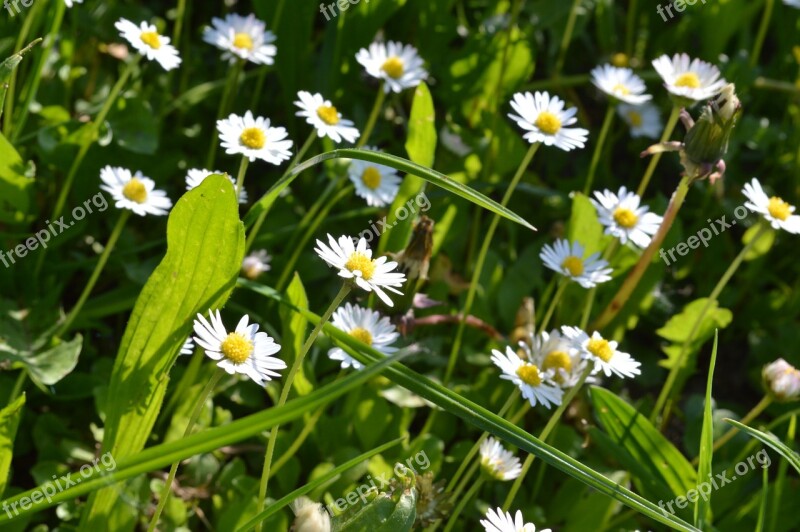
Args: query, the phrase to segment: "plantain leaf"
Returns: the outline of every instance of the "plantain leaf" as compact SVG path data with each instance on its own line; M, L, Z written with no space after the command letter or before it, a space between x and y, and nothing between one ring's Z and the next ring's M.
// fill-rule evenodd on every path
M240 270L244 247L244 231L238 216L238 205L231 182L222 176L216 175L208 178L197 188L185 194L177 203L169 217L167 229L167 253L144 287L133 310L115 362L108 393L114 400L108 402L103 451L109 452L118 460L131 456L144 447L160 409L168 383L168 373L176 359L180 348L190 332L192 321L196 314L221 307L228 298ZM82 529L127 529L132 515L116 515L111 519L119 493L111 488L94 494L83 514ZM119 513L127 511L126 505L118 505Z
M13 145L0 132L0 222L19 224L24 222L33 207L33 188L34 180L25 175L25 163Z
M27 399L24 393L0 411L0 496L2 496L6 486L13 455L13 448L17 430L23 411L23 407Z
M579 242L584 248L584 252L587 256L591 254L602 250L602 246L603 228L598 219L597 212L590 199L581 193L575 193L572 204L572 211L568 227L567 239L571 242Z
M282 347L281 356L286 359L288 365L291 366L298 353L300 353L306 336L308 322L306 318L281 306L280 313L282 327ZM308 299L299 275L295 272L294 276L286 292L288 299L301 308L308 308ZM305 395L313 391L313 386L304 372L304 368L300 366L293 383L293 387L299 395Z

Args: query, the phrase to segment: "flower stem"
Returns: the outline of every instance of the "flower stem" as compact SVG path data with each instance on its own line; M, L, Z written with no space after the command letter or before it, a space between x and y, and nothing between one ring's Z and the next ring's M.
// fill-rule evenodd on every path
M487 232L484 236L482 245L476 262L462 316L452 348L443 382L446 386L452 376L460 349L466 323L466 319L470 314L488 250L501 217L496 213L492 219ZM517 170L502 199L501 205L505 207L510 200L521 178L539 147L539 143L532 144Z
M351 290L351 285L346 281L313 330L297 355L286 378L276 408L284 405L292 388L294 379L302 364L305 357L324 326L329 320L331 316ZM271 429L266 452L259 489L258 506L257 513L262 512L265 504L269 479L271 471L271 464L280 427L277 425ZM261 523L255 527L257 532L261 532Z
M769 396L765 396L753 409L740 420L740 423L747 425L760 415L772 402L772 400ZM715 441L712 448L712 452L715 452L733 438L739 430L737 427L731 427L725 434Z
M568 280L561 280L561 281L555 294L551 300L547 310L541 324L539 331L543 333L546 329L551 319L556 307L561 299L566 288L568 284Z
M376 124L378 116L383 107L385 101L386 95L384 88L384 82L382 82L379 87L377 96L367 122L361 135L355 147L358 148L362 148L367 142Z
M208 398L225 372L218 367L213 375L199 395L195 404L182 437L188 436L191 432L205 405ZM170 496L172 487L180 461L172 464L166 481L161 493L159 503L151 520L148 527L148 532L154 532L161 515Z
M217 113L217 120L223 119L230 109L230 101L235 90L239 76L243 68L244 60L237 60L233 67L229 69L229 73ZM211 135L212 139L207 158L206 168L213 171L213 167L215 163L216 153L219 140L219 136L216 131Z
M574 0L570 11L564 33L560 44L558 56L556 63L553 77L557 79L560 75L564 64L566 53L570 43L574 29L577 16L577 12L580 5L581 0Z
M119 218L99 259L91 276L77 302L69 313L64 322L57 331L55 336L60 336L67 332L87 300L108 260L109 257L132 211L125 209L121 213Z
M598 138L592 157L588 174L583 192L583 194L588 196L591 190L602 150L614 116L614 105L609 104Z
M0 101L0 106L5 105L5 110L0 109L0 117L4 116L4 133L6 137L10 137L12 129L14 99L15 99L16 84L18 69L13 69L7 85L6 102ZM21 50L27 39L34 22L38 19L38 15L45 5L45 2L36 2L24 20L23 24L14 47L15 52Z
M650 265L657 249L660 247L674 222L677 215L684 202L694 177L684 176L675 191L664 215L662 223L650 244L645 250L636 264L629 273L622 285L612 300L590 328L594 330L600 330L610 323L622 309L628 300L644 274Z
M757 37L750 55L749 67L753 68L757 65L768 28L774 4L774 0L765 0L764 9L758 32Z
M680 353L671 369L667 379L664 384L657 400L650 418L653 423L663 414L664 421L669 417L669 406L664 410L681 369L682 369L689 354L690 347L704 320L707 313L716 302L720 294L743 261L746 255L766 231L769 226L763 222L754 236L731 263L717 283L702 309L682 346Z
M579 328L585 330L589 320L598 288L596 285L590 289L584 308ZM614 239L606 248L601 257L608 262L619 246L619 240Z
M237 202L240 194L243 188L246 173L249 163L249 159L247 156L243 156L238 173L236 182L235 191Z
M547 439L554 428L569 405L580 390L591 373L594 367L593 363L589 361L578 382L567 392L558 408L551 416L538 438L541 442L546 443ZM516 479L503 504L503 511L508 511L523 481L535 458L535 455L529 454L524 462L521 473Z
M450 532L454 527L458 517L465 507L468 502L477 494L484 481L483 478L479 478L472 486L465 496L459 500L459 503L449 517L448 522L443 532Z
M651 158L637 190L636 193L639 197L643 197L645 191L648 185L657 165L660 160L662 153L660 152L653 155ZM680 106L674 106L668 119L659 142L662 143L668 141L674 130L680 115Z

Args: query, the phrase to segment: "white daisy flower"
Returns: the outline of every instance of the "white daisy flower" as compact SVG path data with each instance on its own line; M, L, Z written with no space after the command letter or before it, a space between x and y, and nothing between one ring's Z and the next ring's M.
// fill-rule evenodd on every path
M609 96L625 103L635 105L639 105L652 99L651 95L645 94L646 88L644 81L629 68L620 68L607 64L595 67L591 72L591 80L594 85Z
M211 323L199 314L194 322L195 342L204 349L209 357L218 362L217 366L223 369L229 374L244 374L261 386L274 377L280 377L279 371L288 367L284 361L272 355L278 352L281 347L266 332L258 332L258 324L249 324L249 315L243 315L234 332L228 333L223 324L219 310L209 312Z
M601 371L609 378L612 373L622 378L635 376L641 374L640 363L633 359L631 355L617 350L618 345L616 341L607 341L596 331L590 336L582 330L576 327L562 326L562 333L572 341L575 347L581 351L583 357L595 364L594 370L595 374Z
M179 354L182 355L192 355L195 348L195 344L192 337L189 337L184 343L181 348Z
M332 235L328 234L329 246L318 240L315 250L318 255L331 266L339 269L339 276L351 280L358 286L366 291L374 291L387 306L392 307L393 303L384 290L403 295L397 288L402 286L406 282L405 274L392 271L398 267L397 262L391 261L387 262L387 258L383 256L372 260L372 250L367 247L366 239L362 238L355 245L353 237L341 236L337 241Z
M505 449L500 442L490 436L481 443L479 451L481 456L481 460L480 464L483 471L497 480L505 481L517 478L522 473L522 467L520 461L512 452Z
M630 133L633 138L644 137L655 139L659 138L663 127L660 114L658 108L649 102L638 106L623 104L618 105L616 110L620 117L627 123L630 128Z
M221 144L228 154L241 154L249 158L252 163L257 158L276 165L280 165L282 161L290 159L292 154L290 149L294 143L290 140L284 140L288 135L286 130L282 127L271 127L269 118L259 117L255 118L251 112L247 111L243 117L233 114L226 119L216 121L220 136Z
M127 209L141 216L148 214L159 215L166 215L172 206L172 202L163 191L155 189L155 182L138 171L133 176L130 170L119 167L106 166L101 170L100 177L104 184L100 188L110 193L115 201L116 208Z
M263 273L271 269L270 263L271 257L266 250L262 249L251 253L243 259L241 271L243 276L253 281Z
M360 134L352 121L342 118L342 116L329 100L325 100L321 94L314 94L304 91L298 91L299 101L294 102L301 110L297 112L296 116L305 117L307 122L315 128L319 138L327 136L337 143L341 143L343 139L350 143L354 143Z
M373 42L368 49L361 49L356 55L356 59L365 69L369 75L384 81L384 89L386 93L392 91L399 93L408 88L415 87L427 78L427 73L423 66L423 61L414 47L409 45L403 45L398 42L390 41L386 43Z
M647 206L640 205L640 197L633 192L629 192L623 185L616 194L608 190L594 192L596 199L590 199L597 211L600 223L605 227L605 233L618 238L622 244L626 244L629 240L641 248L645 248L650 244L652 237L658 230L663 220L662 217L650 212Z
M726 83L717 67L699 59L691 59L686 53L676 54L671 59L665 54L651 62L655 69L665 82L665 86L669 92L675 95L697 101L707 100L717 95Z
M796 207L788 203L781 198L776 196L768 197L757 179L753 178L751 183L746 183L742 192L750 201L743 204L749 209L762 215L770 224L775 229L781 229L794 234L800 234L800 216L794 214Z
M552 330L549 334L545 331L530 337L530 344L526 342L520 342L520 346L525 354L528 361L544 371L553 371L552 379L553 383L564 389L571 388L577 384L585 370L587 363L582 357L579 351L570 340L566 338L557 330ZM592 382L588 378L586 382Z
M226 175L235 187L236 185L236 180L225 172L218 171L211 171L203 169L189 169L185 178L186 184L186 190L188 191L193 189L200 185L205 179L211 175ZM243 187L239 194L238 202L241 204L245 204L249 198L246 191Z
M64 0L66 5L68 8L72 8L75 3L83 3L83 0Z
M491 359L494 364L500 368L502 372L501 379L510 381L521 390L523 397L528 400L533 407L540 404L549 409L553 405L557 406L561 404L563 391L553 383L554 370L541 370L537 365L521 359L511 347L506 347L505 353L498 350L493 350Z
M400 336L395 327L390 321L388 317L382 317L379 312L348 303L346 305L337 309L332 316L332 324L339 329L360 341L387 355L392 354L398 350L390 345ZM346 353L343 349L337 347L328 351L328 357L332 360L340 361L343 369L350 367L357 369L362 369L363 365Z
M786 361L782 357L764 367L762 371L763 380L768 391L780 402L788 402L800 399L800 371Z
M142 22L137 26L132 22L121 17L115 24L121 35L141 54L149 60L156 60L167 72L179 66L181 62L177 49L170 44L170 39L159 34L155 25Z
M577 242L570 244L566 239L559 239L551 246L545 244L539 256L547 267L577 282L584 288L592 288L598 284L611 280L612 269L608 267L608 262L600 258L600 253L595 253L584 259L584 248Z
M203 40L208 43L224 51L222 58L234 64L238 58L257 64L272 65L277 51L276 46L272 44L276 39L274 34L266 30L266 24L251 14L246 17L236 14L228 14L224 20L219 18L212 18L212 27L206 27L203 32Z
M356 195L365 199L370 206L380 207L389 205L394 201L402 181L395 169L390 167L362 160L352 159L348 171L348 176L354 185ZM378 148L366 147L364 149L379 152Z
M513 518L510 512L503 512L502 508L490 509L486 512L486 520L479 520L486 532L536 532L536 528L534 524L530 523L525 523L521 511L517 510ZM539 532L551 532L551 529L544 529Z
M565 102L555 96L551 97L547 92L537 92L533 95L529 92L515 94L510 104L517 114L509 113L509 117L516 122L518 126L527 131L523 137L531 143L540 142L548 146L555 146L565 151L569 151L575 148L583 148L588 137L588 130L580 128L569 128L565 127L577 122L576 114L578 110L574 107L564 110Z

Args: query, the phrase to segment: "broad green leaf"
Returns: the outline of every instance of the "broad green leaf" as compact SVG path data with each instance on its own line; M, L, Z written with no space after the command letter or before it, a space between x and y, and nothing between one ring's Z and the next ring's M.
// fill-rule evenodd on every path
M605 432L616 442L623 446L633 457L656 477L661 477L676 497L684 495L696 486L697 474L688 460L641 414L633 407L610 391L593 385L590 390L590 395L597 416Z
M709 370L705 397L703 423L699 453L699 461L697 477L705 479L711 476L712 470L713 447L714 439L714 420L712 406L712 390L718 346L718 331L715 331L714 341ZM706 530L711 524L711 503L704 496L697 500L694 513L694 525L702 530Z
M51 385L55 384L72 372L76 366L82 349L82 336L78 334L70 341L62 343L48 350L40 352L26 358L23 363L33 381L42 385Z
M273 185L267 193L250 209L245 218L245 224L248 228L262 212L269 210L281 191L285 189L298 175L307 169L328 160L344 158L357 159L389 166L403 172L420 177L450 192L490 211L535 231L533 226L518 215L482 194L434 170L421 166L403 158L379 152L369 150L349 149L337 149L312 158L298 165L288 174Z
M12 460L14 443L19 422L21 418L26 398L24 393L13 402L0 410L0 498L3 494L8 480L10 468Z
M221 308L232 290L240 270L244 247L244 231L238 216L238 207L232 183L223 176L215 175L208 178L198 187L182 196L170 214L167 226L167 253L144 287L133 310L120 346L107 394L115 399L108 402L103 451L112 453L117 461L129 457L144 447L162 404L168 381L168 374L177 357L180 348L190 333L193 320L197 313L207 314L208 310ZM119 492L107 489L93 496L84 512L82 528L126 528L124 523L110 520Z
M719 307L717 301L712 301L701 322L700 315L704 310L709 302L709 298L701 298L687 304L680 314L672 316L664 326L656 331L659 336L671 342L671 345L662 348L669 358L658 363L663 367L670 368L677 364L679 358L684 357L685 367L693 368L693 356L699 350L700 346L708 340L717 328L726 328L732 320L732 311ZM690 335L692 340L688 342Z
M584 248L584 252L586 256L596 252L602 251L602 245L603 229L598 219L597 212L594 206L591 202L588 197L580 193L575 193L572 204L572 211L568 227L567 237L570 242L579 242Z
M281 318L282 328L281 356L286 359L288 365L292 366L292 362L301 351L307 334L307 319L301 315L281 306L279 314ZM294 276L286 291L286 296L295 305L301 308L308 308L308 300L300 276L295 272ZM313 386L304 372L304 368L300 366L292 386L299 395L305 395L313 391Z
M34 180L25 176L25 163L19 154L1 132L0 134L0 222L19 224L24 222L26 218L31 212L33 205L33 200L32 196Z
M760 224L756 224L748 229L742 237L742 242L746 247L760 231L764 231L750 249L744 254L744 260L749 261L754 260L768 253L776 240L777 232L769 226L765 228Z
M666 524L678 530L696 531L693 526L672 515L665 515L657 505L623 487L582 463L553 447L544 443L517 426L447 388L398 363L388 368L383 375L387 378L483 431L488 432L510 444L536 456L551 466L658 522ZM322 328L326 334L341 343L348 353L362 363L369 364L386 358L380 352L362 344L345 332L328 323ZM291 307L290 303L272 288L240 278L241 286ZM667 442L670 447L684 463L680 470L691 480L696 476L694 470L678 452ZM319 323L320 317L312 312L295 308L313 323Z
M777 452L800 474L800 454L792 450L789 446L784 443L775 435L769 432L763 432L731 419L725 419L726 422L743 431L750 435L750 436L759 440Z

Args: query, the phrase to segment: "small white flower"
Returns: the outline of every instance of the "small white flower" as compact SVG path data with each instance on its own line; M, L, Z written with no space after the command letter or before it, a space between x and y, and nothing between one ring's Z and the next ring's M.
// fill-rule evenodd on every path
M554 370L544 370L532 363L522 360L511 347L506 347L505 353L498 350L493 350L491 360L502 372L501 379L510 381L521 390L522 396L530 402L532 407L540 404L549 409L552 405L559 406L564 392L553 382Z
M66 5L68 8L72 8L75 3L80 3L82 4L84 0L64 0Z
M564 110L565 102L555 96L551 97L547 92L537 92L533 95L529 92L515 94L510 104L517 114L509 113L509 117L516 122L518 126L527 131L523 137L531 143L540 142L548 146L555 146L565 151L569 151L575 148L583 148L588 137L588 130L580 128L569 128L565 127L577 122L576 114L578 110L574 107Z
M306 118L306 122L315 128L319 138L327 136L337 143L341 143L343 139L350 143L354 143L360 134L352 121L342 118L342 116L329 100L325 100L321 94L314 94L304 91L298 91L298 100L293 103L301 109L295 115Z
M522 467L520 461L512 452L505 449L500 442L489 435L480 445L481 465L482 470L495 479L504 481L516 479L522 473Z
M668 55L664 55L652 61L653 66L664 81L665 86L669 92L675 95L697 101L707 100L717 95L726 83L717 67L699 59L692 59L685 53L676 54L670 59Z
M502 508L492 509L487 510L486 519L480 521L486 532L536 532L536 528L534 524L530 523L525 523L521 511L517 510L513 518L510 512L503 512ZM551 532L551 529L544 529L539 532Z
M539 256L547 267L577 282L584 288L591 288L599 284L610 280L612 271L608 266L608 262L600 258L600 253L595 253L584 259L584 248L577 242L570 244L566 239L559 239L551 246L545 244Z
M114 24L122 36L138 51L149 60L156 60L167 72L179 66L181 62L177 49L170 44L170 39L158 33L156 26L143 22L138 26L126 19L122 18Z
M763 379L768 391L779 401L784 402L794 401L800 399L800 370L797 369L782 358L763 367L762 373Z
M616 341L606 341L596 330L591 336L577 327L563 326L562 331L581 352L583 357L595 364L593 373L603 372L607 378L613 373L622 378L635 376L641 374L640 363L633 359L631 355L617 350L618 345Z
M585 370L587 363L583 358L578 350L569 339L565 338L558 330L552 330L549 334L544 330L538 335L531 335L530 344L526 342L520 342L520 346L526 354L527 361L535 365L543 371L553 371L552 379L553 383L564 389L571 388L577 384ZM586 382L592 382L588 378Z
M444 147L459 157L465 157L473 151L473 150L463 139L459 134L446 125L441 128L439 132L439 139Z
M391 41L387 43L372 42L368 49L361 49L356 55L356 59L365 69L370 76L384 81L384 89L386 93L393 91L399 93L408 88L415 87L427 78L427 73L423 66L423 61L418 54L417 50L412 46Z
M234 64L238 58L257 64L272 65L277 51L276 46L272 44L276 39L274 34L266 30L266 24L251 14L246 17L236 14L228 14L224 20L219 18L212 18L212 27L206 27L203 32L203 40L208 43L224 51L222 58Z
M180 355L192 355L195 348L195 344L191 336L190 338L189 336L182 346L180 350Z
M132 175L130 170L119 167L105 166L101 171L100 177L104 184L100 188L110 193L115 201L115 207L123 209L128 209L141 216L148 214L159 215L166 215L172 206L171 200L167 197L165 192L154 188L155 184L153 180L145 176L139 171Z
M249 315L243 315L234 332L228 333L223 324L219 310L210 313L210 323L200 313L194 322L195 342L204 349L209 357L218 362L217 366L223 369L230 374L243 374L262 386L273 377L280 377L278 371L287 368L285 361L273 356L281 347L266 332L258 332L258 324L249 324Z
M649 102L638 106L623 104L618 105L616 110L620 117L627 123L630 128L630 133L633 138L644 137L658 139L661 133L663 127L660 114L658 108Z
M211 171L203 169L189 169L186 178L186 190L188 191L193 189L200 185L209 175L226 175L233 185L236 186L236 180L225 172L218 171ZM245 204L248 200L248 196L246 191L243 187L239 194L238 202L241 204Z
M370 206L380 207L391 204L396 196L402 181L394 168L362 160L352 159L348 171L348 176L354 185L356 195L365 199ZM370 147L365 147L364 149L378 152L378 148Z
M332 316L332 324L356 339L387 355L392 354L398 350L390 345L400 336L395 327L390 321L388 317L382 317L380 313L376 311L347 303L346 305L337 309ZM340 361L343 369L350 367L357 369L362 369L363 365L346 353L343 349L337 347L328 351L328 357L333 360Z
M323 505L315 502L304 496L302 496L290 502L290 508L296 517L289 530L297 532L330 532L332 528L330 515Z
M788 6L800 9L800 0L783 0L783 3Z
M613 66L609 64L605 64L594 68L591 72L592 83L609 96L628 104L639 105L652 99L651 95L645 93L646 87L642 79L638 76L629 68L621 68Z
M751 183L746 183L742 192L750 201L743 204L749 209L762 215L770 224L775 229L781 229L794 234L800 234L800 216L794 214L796 207L776 196L768 197L757 179L753 178Z
M616 194L607 189L602 192L594 191L595 199L590 199L597 211L600 223L606 228L605 233L618 238L622 244L626 244L629 240L641 248L645 248L650 244L652 237L658 230L663 220L662 217L650 212L648 207L640 205L640 197L633 192L629 192L623 185Z
M372 260L372 250L368 248L365 238L359 239L356 246L352 237L342 236L337 241L332 235L328 234L329 246L317 239L315 251L325 262L339 270L338 275L346 279L350 279L358 286L366 291L374 291L387 306L392 307L393 303L384 290L403 295L397 288L402 286L406 280L405 274L392 271L398 267L397 262L391 261L387 262L387 258L383 256Z
M270 263L271 257L266 250L262 249L251 253L243 259L241 271L244 276L248 279L253 280L257 278L263 273L271 269Z
M233 114L226 119L217 121L217 126L220 136L221 144L228 154L242 154L253 162L257 158L276 165L280 165L282 161L290 159L292 154L290 149L293 144L291 140L284 140L288 135L284 127L271 127L269 118L259 117L255 118L251 112L247 111L243 117Z

